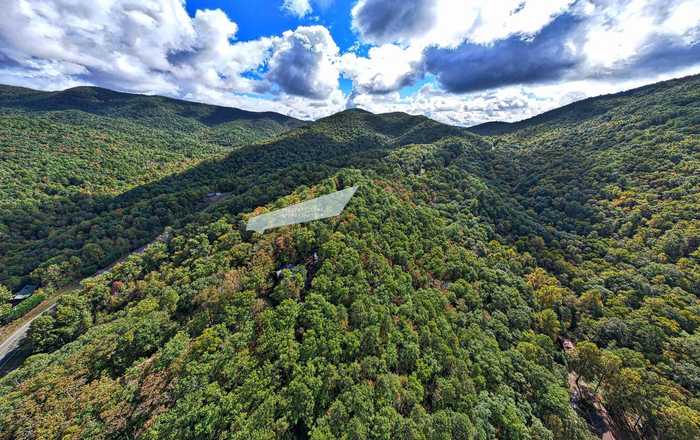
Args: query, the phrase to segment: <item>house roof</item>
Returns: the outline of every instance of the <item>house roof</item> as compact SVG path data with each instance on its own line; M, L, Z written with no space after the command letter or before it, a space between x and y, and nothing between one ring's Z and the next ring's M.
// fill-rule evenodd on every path
M37 285L26 285L15 294L14 298L15 300L19 300L24 299L32 295L33 293L38 287Z

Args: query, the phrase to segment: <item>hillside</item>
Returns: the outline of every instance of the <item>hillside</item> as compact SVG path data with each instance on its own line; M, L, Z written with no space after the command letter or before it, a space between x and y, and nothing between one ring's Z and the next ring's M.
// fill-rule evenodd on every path
M598 120L611 112L631 109L637 112L643 111L643 107L639 107L640 103L652 101L662 95L667 95L665 101L670 105L681 108L688 106L697 106L696 95L696 88L697 76L683 78L652 84L623 92L584 99L521 121L510 123L497 121L480 124L469 128L471 132L485 136L506 134L544 126L548 131L556 128L569 126L589 120ZM656 115L656 118L663 118L666 114ZM669 93L670 88L673 92Z
M124 197L128 191L190 169L206 160L222 158L232 149L273 138L283 132L303 124L299 120L272 113L255 113L158 97L126 94L93 87L81 87L58 92L42 92L0 85L0 178L3 184L0 190L0 283L16 289L31 281L29 275L39 265L69 249L74 250L70 256L80 255L84 242L78 235L90 231L85 222L102 215L115 198ZM121 243L102 243L108 250L98 251L80 274L84 275L137 247L143 238L152 236L147 226L141 226L133 235L123 233L132 221L126 218L119 232L106 227L110 236L120 236ZM103 239L103 224L91 232L94 238ZM81 232L65 230L81 224ZM60 243L46 245L52 240ZM60 265L64 260L52 262Z
M0 85L0 108L33 113L77 111L119 120L125 120L145 127L190 134L202 140L233 147L251 143L303 125L302 121L272 112L250 112L234 108L203 104L157 96L151 96L123 93L97 87L78 87L56 92L45 92L10 86ZM66 118L71 120L70 113Z
M35 356L0 380L0 438L417 438L591 439L596 404L606 407L612 429L618 438L691 439L700 437L700 274L700 77L689 77L580 103L517 124L486 137L420 117L349 110L212 159L114 196L86 200L68 216L55 209L49 232L17 210L8 226L28 240L5 253L2 267L38 266L33 275L47 286L89 274L100 265L153 238L169 225L177 227L169 235L105 273L82 281L80 289L60 297L56 310L34 321L29 334ZM242 228L250 214L274 209L354 185L360 187L340 217L251 234ZM227 194L219 203L207 204L205 195L212 190ZM566 352L558 346L564 338L577 346Z

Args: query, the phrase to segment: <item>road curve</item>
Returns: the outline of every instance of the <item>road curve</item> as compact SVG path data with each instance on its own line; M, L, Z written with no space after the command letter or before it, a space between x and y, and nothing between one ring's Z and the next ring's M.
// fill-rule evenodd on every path
M37 314L15 330L0 343L0 371L12 357L12 353L20 346L27 334L32 322L44 313L52 310L56 308L55 302L44 310ZM96 272L92 277L100 275L110 270L117 264L124 261L130 256L142 254L152 244L159 241L165 241L169 234L166 230L160 234L152 241L117 260L108 266ZM228 196L231 193L223 193L218 196L207 201L207 208L217 203ZM77 287L72 286L64 290L70 290ZM0 373L0 377L4 374Z
M18 348L23 340L26 336L32 322L47 311L53 310L56 306L55 302L45 310L35 316L18 328L3 341L0 345L0 368L4 365L7 360L8 355Z
M21 326L16 329L0 343L0 369L4 365L7 360L6 357L18 347L20 346L21 342L26 336L32 322L44 313L48 311L52 311L56 306L55 302L44 310L34 316ZM145 250L152 242L139 248L127 255L123 257L106 267L96 272L92 277L100 275L112 269L115 265L124 261L130 256L135 255L142 254ZM70 290L76 288L76 285L72 285L69 287L64 290ZM163 234L161 234L155 240L162 240Z

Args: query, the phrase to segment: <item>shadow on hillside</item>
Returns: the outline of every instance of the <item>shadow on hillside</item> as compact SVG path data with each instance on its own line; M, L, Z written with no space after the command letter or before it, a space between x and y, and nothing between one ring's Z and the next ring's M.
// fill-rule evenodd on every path
M106 196L76 195L30 208L19 208L3 212L0 218L9 228L9 236L20 238L2 244L0 256L0 282L16 287L30 281L28 275L41 264L63 265L65 273L72 273L71 279L85 277L150 241L167 226L181 226L193 220L208 203L206 194L210 192L227 192L231 195L217 206L216 213L237 213L271 201L290 192L298 186L312 184L347 166L375 167L387 153L389 147L382 138L368 131L348 129L340 136L330 127L315 128L303 127L282 138L267 143L248 146L235 151L223 159L206 161L184 171L132 189L112 197Z
M348 110L290 131L281 137L235 150L223 159L206 161L186 170L129 190L113 197L78 194L37 206L20 208L0 214L0 221L9 226L9 237L20 237L0 243L0 283L8 284L15 289L27 282L46 282L47 271L29 276L37 267L57 266L60 272L69 275L53 281L59 284L85 277L151 241L167 226L178 227L193 221L197 217L204 220L225 214L236 214L270 202L302 185L309 185L327 177L344 167L375 169L382 166L382 159L393 149L402 145L430 143L449 136L477 137L460 128L444 125L424 117L395 113L377 115L357 110ZM209 204L206 195L210 192L231 193L228 197L204 213L199 212Z

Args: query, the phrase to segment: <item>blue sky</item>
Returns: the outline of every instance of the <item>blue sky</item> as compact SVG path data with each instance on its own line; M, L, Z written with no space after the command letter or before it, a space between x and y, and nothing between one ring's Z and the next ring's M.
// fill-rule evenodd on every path
M189 15L194 16L198 9L212 9L221 8L235 22L239 24L239 30L236 36L238 40L244 41L282 34L284 31L301 26L321 25L328 29L335 42L341 51L345 52L359 44L357 36L352 30L351 10L356 2L345 0L326 0L322 2L308 2L313 7L313 11L303 17L299 17L283 7L283 2L276 0L247 1L243 0L197 0L187 2L185 6ZM339 86L345 95L350 94L352 87L352 82L342 76L339 80ZM357 53L366 53L367 45L356 46Z
M665 79L700 73L700 0L362 0L105 0L98 2L71 2L64 0L5 0L0 21L0 82L53 91L79 85L92 85L130 92L152 94L261 111L275 111L304 119L316 119L353 106L376 112L399 111L425 115L449 124L470 125L492 120L518 120L590 96L622 90Z
M239 24L239 31L236 37L241 40L251 40L266 36L278 35L285 31L301 25L310 25L319 24L325 26L330 32L339 48L344 51L350 48L358 40L351 29L351 9L355 2L344 0L327 0L322 3L311 2L311 6L316 6L313 12L304 17L300 18L281 7L282 3L278 0L258 0L254 1L238 0L197 0L186 2L186 8L189 14L193 16L198 9L212 9L221 8L235 22Z

